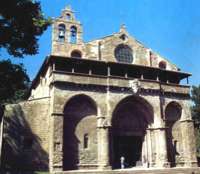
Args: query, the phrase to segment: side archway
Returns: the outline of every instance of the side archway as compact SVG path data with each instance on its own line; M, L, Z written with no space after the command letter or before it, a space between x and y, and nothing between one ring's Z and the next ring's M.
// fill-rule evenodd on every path
M64 111L63 137L63 170L74 170L83 167L88 167L84 164L91 165L96 164L97 160L97 133L96 129L97 121L97 107L95 102L89 97L85 95L76 95L69 100L65 106Z
M124 157L126 166L124 167L132 167L136 166L136 162L138 161L142 161L142 156L146 155L142 153L143 144L147 129L149 124L153 123L153 109L151 105L144 99L142 97L134 96L130 96L128 97L127 97L121 101L119 103L116 107L113 113L112 122L112 127L111 131L112 135L112 159L113 157L112 164L113 168L120 168L120 160L123 156Z
M181 134L181 129L179 120L180 120L182 113L182 109L181 105L176 102L171 102L166 106L165 113L165 121L167 129L166 135L167 141L167 152L168 160L170 163L171 167L175 167L179 157L181 156L182 147L181 146L182 135Z

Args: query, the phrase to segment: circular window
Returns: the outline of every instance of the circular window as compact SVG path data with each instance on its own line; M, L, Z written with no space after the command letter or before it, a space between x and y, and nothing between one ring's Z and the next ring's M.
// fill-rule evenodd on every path
M116 58L118 62L128 63L132 63L133 61L133 55L132 50L129 46L121 44L122 45L117 46L115 50L115 58Z

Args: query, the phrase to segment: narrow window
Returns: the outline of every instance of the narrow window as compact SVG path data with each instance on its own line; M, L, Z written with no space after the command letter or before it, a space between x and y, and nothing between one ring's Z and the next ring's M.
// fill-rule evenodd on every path
M65 29L66 31L65 26L64 24L60 24L58 27L58 39L60 42L64 42L65 38Z
M83 143L84 149L87 149L88 148L88 144L89 140L88 134L84 134L84 145Z
M70 30L70 43L74 43L73 44L77 43L77 28L74 26L72 26Z
M128 37L124 34L123 33L120 37L120 40L121 38L124 42Z

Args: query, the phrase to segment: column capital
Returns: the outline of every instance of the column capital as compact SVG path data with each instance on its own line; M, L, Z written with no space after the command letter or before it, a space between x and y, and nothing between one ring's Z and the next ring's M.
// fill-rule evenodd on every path
M165 130L169 128L167 127L158 127L154 128L148 128L146 129L152 131L155 130Z
M53 112L52 114L51 112L51 116L64 116L64 114L63 113L59 113Z
M183 119L185 120L180 120L181 123L186 122L192 122L193 124L194 121L190 119Z
M97 124L97 128L107 128L111 127L111 123L109 119L103 116L100 117L96 119L98 119Z

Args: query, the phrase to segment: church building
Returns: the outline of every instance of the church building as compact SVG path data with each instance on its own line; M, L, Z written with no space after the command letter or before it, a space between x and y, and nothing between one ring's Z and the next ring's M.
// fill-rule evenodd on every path
M187 80L191 74L182 71L168 60L143 45L128 33L125 26L121 26L119 32L88 42L83 41L83 31L81 23L75 18L75 14L70 7L66 7L62 12L60 17L54 19L52 26L52 52L47 56L31 86L29 100L13 105L6 106L4 131L3 158L4 166L27 170L48 170L52 171L85 170L111 170L123 168L152 168L193 167L197 166L194 130L190 107L190 86L181 84L182 79Z

